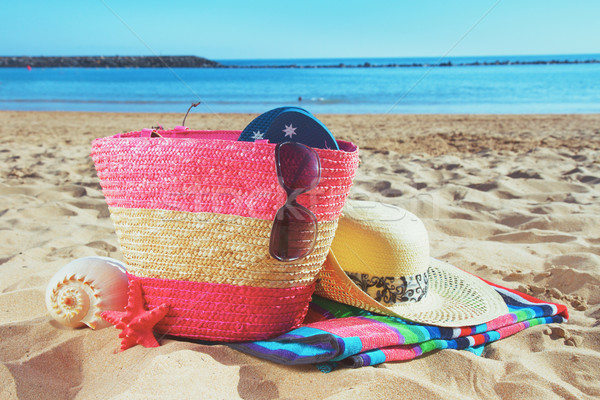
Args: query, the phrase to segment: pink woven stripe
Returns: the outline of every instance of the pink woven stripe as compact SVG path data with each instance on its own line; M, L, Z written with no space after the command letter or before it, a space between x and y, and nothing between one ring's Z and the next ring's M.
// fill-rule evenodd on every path
M214 341L244 341L265 339L277 336L299 326L306 315L310 298L314 290L314 284L309 286L280 289L260 288L241 286L149 278L142 278L128 274L129 280L140 280L147 305L153 308L165 303L170 307L167 315L155 327L155 331L162 334Z
M196 131L181 129L174 129L170 131L145 129L146 130L117 134L112 137L115 138L133 138L152 137L153 133L157 136L168 138L183 138L208 139L237 140L242 131L228 131L224 130L206 131Z
M108 205L112 207L160 209L194 212L211 212L271 220L277 209L285 202L285 194L277 181L274 158L274 144L235 141L239 131L203 131L161 132L162 137L137 137L139 133L124 134L119 137L109 137L95 140L92 147L92 155ZM358 165L357 147L347 142L340 142L341 151L317 149L322 164L322 177L319 186L312 191L299 197L298 201L316 214L318 220L336 220L340 214L349 191Z

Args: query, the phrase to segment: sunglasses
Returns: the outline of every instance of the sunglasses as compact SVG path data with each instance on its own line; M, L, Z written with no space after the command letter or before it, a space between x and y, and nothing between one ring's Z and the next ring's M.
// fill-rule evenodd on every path
M318 231L318 224L316 216L308 209L296 201L298 196L315 188L320 181L321 168L319 156L313 149L302 144L294 142L285 142L277 145L275 151L276 170L280 186L285 190L287 197L285 204L277 211L273 223L270 239L269 251L271 256L280 261L294 261L308 256L314 249Z

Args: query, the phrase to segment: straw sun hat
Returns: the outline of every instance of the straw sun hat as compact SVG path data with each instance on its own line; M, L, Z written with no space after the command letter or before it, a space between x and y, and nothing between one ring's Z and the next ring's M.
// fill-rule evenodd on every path
M482 280L449 264L430 257L427 231L422 221L412 213L397 207L368 201L348 201L344 209L344 215L340 217L337 230L324 266L320 273L315 294L377 313L394 316L420 323L448 327L461 327L485 323L508 312L507 306L497 292Z

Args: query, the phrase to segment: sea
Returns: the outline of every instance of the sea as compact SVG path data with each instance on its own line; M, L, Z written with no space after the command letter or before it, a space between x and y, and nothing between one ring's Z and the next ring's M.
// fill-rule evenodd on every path
M140 112L185 112L192 103L202 102L194 112L225 113L260 113L279 106L296 105L315 113L442 113L459 114L600 113L600 63L562 63L568 61L600 60L600 54L505 56L426 58L279 59L243 60L215 60L235 68L32 68L0 68L0 110L79 111ZM389 64L420 65L408 67L372 67ZM552 63L520 64L538 61L556 61ZM477 62L484 65L458 66ZM352 67L367 63L370 67ZM450 61L453 66L439 66ZM284 68L292 64L298 68ZM339 68L340 64L351 67Z

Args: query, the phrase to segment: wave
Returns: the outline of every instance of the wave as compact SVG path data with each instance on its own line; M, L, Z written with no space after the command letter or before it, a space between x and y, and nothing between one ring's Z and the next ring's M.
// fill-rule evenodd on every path
M312 97L306 101L307 103L320 104L344 104L349 102L339 98L332 98L316 97Z

